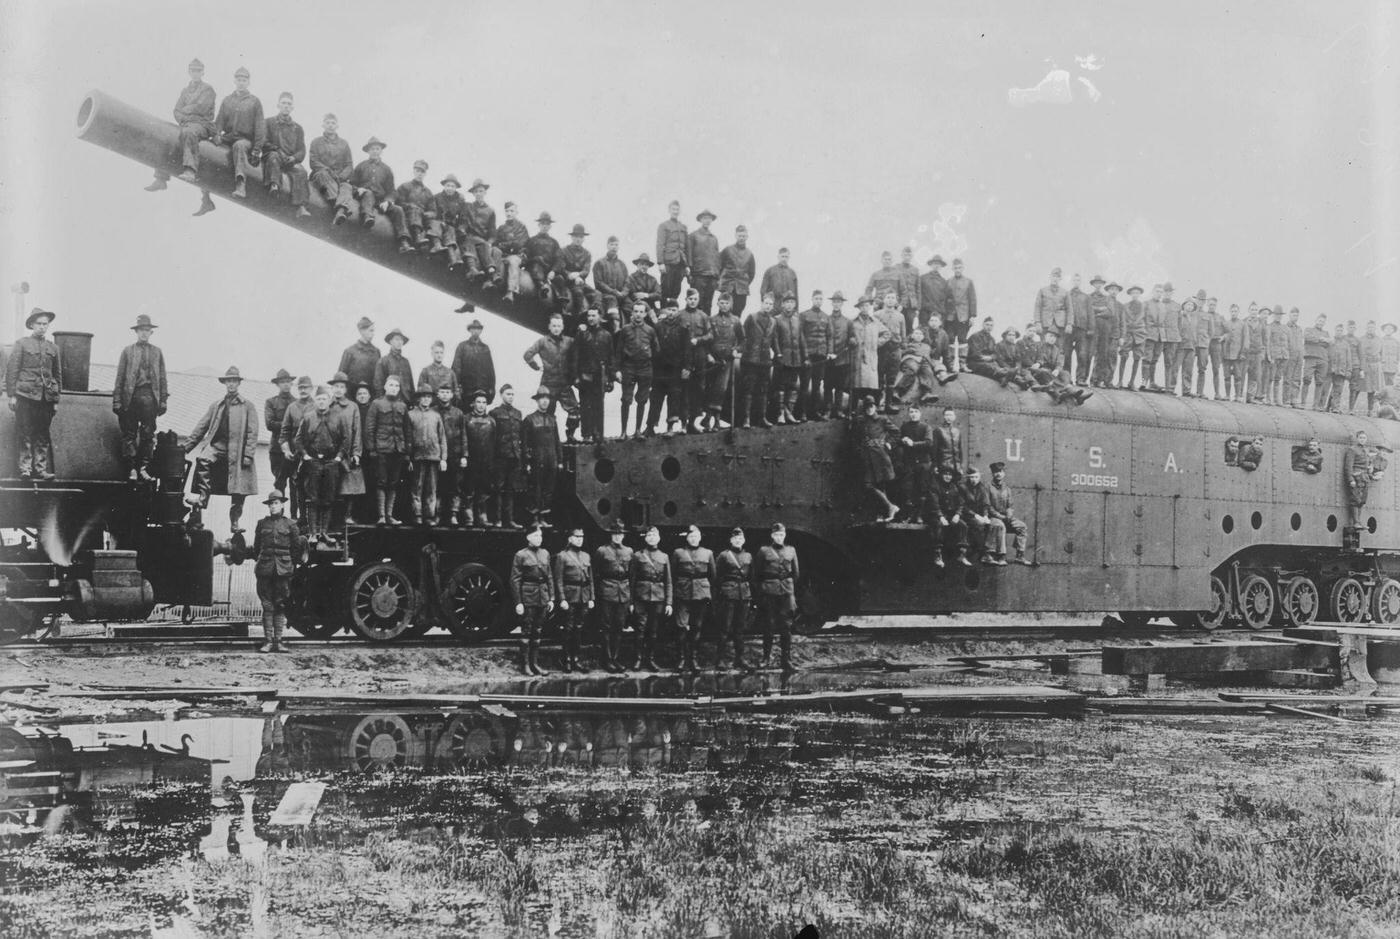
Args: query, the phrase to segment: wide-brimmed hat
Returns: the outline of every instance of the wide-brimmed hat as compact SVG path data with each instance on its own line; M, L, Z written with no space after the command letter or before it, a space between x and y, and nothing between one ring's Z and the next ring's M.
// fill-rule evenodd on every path
M432 385L427 382L420 382L417 387L416 393L415 397L430 396L428 397L434 396L436 392Z
M394 328L384 337L384 341L387 343L392 340L396 336L401 337L405 343L410 342L409 337L398 328Z
M479 177L474 179L468 191L474 192L478 190L488 190L491 186Z
M335 384L339 383L348 385L349 381L348 375L342 371L338 371L329 379L328 384ZM393 378L398 376L389 376Z
M373 320L366 316L361 316L357 322L357 329L371 328L375 325Z
M32 328L35 323L41 319L45 319L49 322L52 322L56 316L53 312L36 307L27 317L25 323L25 328Z
M1107 290L1112 290L1116 289L1121 291L1123 289L1121 284L1120 284L1115 281L1110 281L1105 288Z
M425 160L419 159L414 161L413 166L414 171L421 169L425 172L429 169L429 165Z
M572 228L570 232L570 236L588 236L589 234L582 223L577 223Z
M538 218L536 219L537 223L548 223L552 224L553 220L551 215L547 212L542 212Z
M832 293L830 299L833 301L845 301L846 299L844 295L841 290L837 290Z
M940 254L935 254L925 263L929 266L946 266L946 263Z
M458 178L453 174L449 173L440 181L440 185L446 185L451 184L460 188L462 184Z
M532 399L537 400L543 397L546 398L552 398L553 396L552 392L547 388L541 386L531 397Z
M642 266L646 267L653 266L653 263L649 256L646 252L643 252L631 262L636 266Z
M285 369L279 369L271 381L275 384L284 381L292 382L295 378Z
M371 147L378 146L382 149L387 148L387 144L377 138L377 137L372 136L362 147L362 151L368 152Z
M129 328L133 330L138 330L144 328L154 329L159 327L152 323L150 316L146 314L138 314L135 324Z
M474 319L467 327L468 330L484 330L484 326L479 319Z
M1100 274L1096 274L1091 277L1090 282L1091 286L1095 284L1102 284L1106 283L1105 278Z
M614 521L608 529L609 534L627 534L627 529L623 522L619 519Z
M696 217L696 220L702 222L707 217L714 221L717 217L712 211L705 209L700 212Z
M273 489L263 501L263 504L271 504L275 502L287 502L287 497L282 493Z
M217 379L222 382L235 381L242 381L242 377L239 369L235 366L229 366L224 375L221 376Z

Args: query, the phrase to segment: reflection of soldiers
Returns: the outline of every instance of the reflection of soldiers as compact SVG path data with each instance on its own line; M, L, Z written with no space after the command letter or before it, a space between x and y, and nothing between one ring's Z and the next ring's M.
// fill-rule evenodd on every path
M623 670L619 660L622 634L633 601L630 581L633 550L623 543L626 532L625 526L619 519L609 530L611 542L599 548L595 554L595 567L598 577L597 594L600 601L604 634L603 665L608 672L617 673Z
M1361 511L1366 504L1373 472L1372 458L1367 448L1367 433L1357 430L1354 443L1346 449L1343 459L1343 480L1346 492L1348 528L1359 528Z
M258 650L264 653L285 651L282 639L287 620L286 613L290 598L290 584L294 568L304 555L308 545L297 524L282 513L287 499L275 489L264 501L268 508L268 515L257 522L251 553L256 560L254 570L259 598L262 604L262 622L266 643Z
M543 531L539 525L533 525L526 535L527 546L519 550L513 557L510 577L511 591L516 600L515 612L522 620L522 670L526 675L539 676L547 674L538 664L538 650L540 633L546 615L554 609L555 602L549 552L542 548Z
M553 566L555 592L561 609L567 613L564 628L564 672L572 672L580 669L579 656L580 636L586 615L595 605L591 557L583 549L584 531L580 528L573 528L570 533L567 546L555 556Z
M638 618L639 635L636 667L655 670L654 647L659 620L672 614L673 589L669 557L658 548L660 537L659 531L654 525L647 529L644 538L647 546L633 555L631 565L631 592Z
M799 562L795 549L785 544L786 530L782 522L774 522L771 528L771 543L762 547L756 559L755 574L764 626L763 647L763 664L766 668L770 661L774 631L778 634L781 650L781 664L784 672L791 672L791 632L796 610L795 585L800 576Z
M751 601L751 576L753 556L744 550L745 536L742 528L733 528L731 533L728 547L718 555L715 561L718 597L716 609L720 637L716 648L716 668L722 667L726 641L733 647L733 668L745 669L743 657L743 636Z
M686 531L686 545L675 550L673 554L674 586L676 605L676 623L680 636L682 658L681 667L687 671L696 671L695 652L699 634L709 609L716 570L713 551L700 545L701 530L692 524Z

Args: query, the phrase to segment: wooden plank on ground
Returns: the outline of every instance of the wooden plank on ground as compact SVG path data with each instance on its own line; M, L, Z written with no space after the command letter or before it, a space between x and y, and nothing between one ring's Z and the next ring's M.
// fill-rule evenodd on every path
M305 826L309 824L325 791L326 784L322 782L295 782L290 785L269 820L269 825Z
M1117 697L1113 698L1091 697L1085 703L1086 709L1118 714L1261 714L1266 711L1263 704L1237 703L1207 698Z
M480 703L483 697L476 695L349 692L329 690L275 691L275 698L285 702L302 702L360 704L381 706L404 705L446 705L450 706L473 705Z
M1252 694L1232 692L1221 692L1218 696L1226 702L1302 704L1317 706L1330 706L1346 704L1364 704L1376 706L1393 706L1400 705L1400 697L1394 696L1356 695L1300 695L1278 694Z
M1256 642L1246 641L1202 644L1174 643L1149 646L1105 646L1102 652L1102 670L1104 674L1127 675L1170 674L1195 674L1226 671L1259 671L1301 668L1339 668L1339 647L1305 646L1273 642Z
M27 690L33 690L40 691L47 690L51 685L47 682L34 682L30 683L22 683L0 684L0 693Z
M1291 716L1304 717L1346 724L1358 724L1363 722L1307 710L1303 708L1274 703L1264 705L1266 709L1271 712L1287 714Z
M107 686L99 690L80 690L56 692L54 697L77 697L101 700L113 700L196 699L241 696L273 697L278 689L270 687L242 687L238 686L216 687L189 687L174 685L170 686L141 686L119 687Z
M1400 628L1369 625L1347 624L1335 626L1327 626L1313 624L1307 627L1284 629L1283 637L1311 638L1315 639L1332 635L1348 635L1374 639L1400 642Z

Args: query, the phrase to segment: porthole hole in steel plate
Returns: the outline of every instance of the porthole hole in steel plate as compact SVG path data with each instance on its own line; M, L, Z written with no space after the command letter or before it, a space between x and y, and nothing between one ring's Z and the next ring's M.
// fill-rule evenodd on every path
M597 510L599 514L605 516L610 514L612 508L610 499L606 498L600 498L597 503Z
M1227 534L1232 533L1234 526L1234 520L1232 516L1228 514L1223 516L1221 524L1223 532Z
M1258 511L1254 511L1251 516L1251 525L1254 530L1258 530L1262 527L1263 519L1262 514Z
M1368 532L1372 534L1376 533L1378 527L1378 523L1376 518L1373 516L1368 518L1366 525Z
M1290 526L1293 531L1300 531L1302 523L1301 515L1295 512L1291 515L1290 522Z
M665 517L670 518L675 517L678 511L677 503L673 501L668 501L663 504L662 510Z
M681 472L681 468L680 461L674 456L666 456L661 463L661 471L664 479L668 481L675 481L679 476Z
M1336 515L1328 515L1326 526L1329 532L1335 532L1338 525L1338 520Z
M606 484L610 483L614 477L615 473L615 465L613 460L606 458L596 461L594 468L594 476L598 483Z

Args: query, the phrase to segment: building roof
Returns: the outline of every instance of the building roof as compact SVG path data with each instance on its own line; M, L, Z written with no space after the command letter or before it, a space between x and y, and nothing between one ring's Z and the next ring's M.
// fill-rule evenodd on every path
M167 412L158 418L157 427L159 431L174 430L182 436L187 436L212 403L222 396L224 390L213 373L199 373L167 371L169 395ZM272 436L261 423L262 406L267 399L277 394L277 387L271 382L244 378L240 390L242 395L254 403L259 413L259 444L267 446ZM115 385L116 365L92 363L89 368L89 388L94 391L111 390Z

